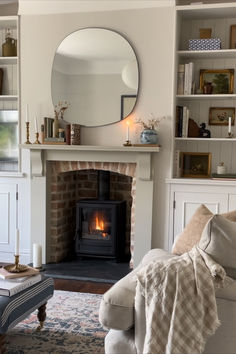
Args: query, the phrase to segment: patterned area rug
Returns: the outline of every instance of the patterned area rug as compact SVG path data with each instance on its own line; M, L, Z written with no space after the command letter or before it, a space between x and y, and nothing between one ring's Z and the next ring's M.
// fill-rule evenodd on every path
M44 354L55 353L62 354L66 353L87 354L104 354L104 338L107 332L101 327L98 318L98 312L101 299L101 295L61 291L55 291L53 297L47 302L47 316L44 327L40 332L35 332L38 325L37 314L37 310L26 319L8 332L6 340L7 344L7 354L39 353Z

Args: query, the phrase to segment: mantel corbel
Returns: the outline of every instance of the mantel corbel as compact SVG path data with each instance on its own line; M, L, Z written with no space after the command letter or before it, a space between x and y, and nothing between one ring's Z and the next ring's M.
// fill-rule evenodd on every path
M151 153L142 153L138 154L138 178L142 180L151 180Z
M43 151L41 150L30 150L30 154L31 172L31 176L34 177L42 177L43 175Z

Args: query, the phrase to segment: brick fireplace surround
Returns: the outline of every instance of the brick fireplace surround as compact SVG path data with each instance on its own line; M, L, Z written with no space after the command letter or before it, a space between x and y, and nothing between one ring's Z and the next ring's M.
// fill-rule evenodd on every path
M134 265L138 264L146 252L151 249L153 204L152 154L158 152L160 148L152 147L134 147L112 146L92 146L80 145L76 146L62 145L41 145L33 144L31 145L22 145L25 163L24 170L27 175L30 186L30 194L29 196L31 205L29 219L29 234L31 246L31 262L32 260L32 247L33 243L38 243L42 245L43 263L47 263L62 256L57 248L58 243L63 243L63 235L53 235L53 221L57 224L59 219L52 221L55 214L61 210L51 211L51 203L56 203L60 205L61 201L51 199L59 197L51 190L54 188L64 188L53 184L59 176L63 176L80 173L85 170L91 170L91 173L97 170L108 170L115 174L129 178L132 182L131 195L133 199L131 214L130 248ZM55 239L61 237L61 241ZM55 256L58 250L59 255Z
M97 170L111 171L110 192L111 199L122 200L126 200L127 208L127 212L126 219L128 220L126 234L126 245L130 248L131 260L132 260L134 240L134 226L135 204L136 174L136 163L128 163L84 162L71 162L73 161L64 162L60 161L50 162L51 172L51 192L50 215L51 219L50 236L50 262L58 262L62 260L70 254L73 248L75 231L75 210L76 202L81 198L92 198L96 199L97 195Z

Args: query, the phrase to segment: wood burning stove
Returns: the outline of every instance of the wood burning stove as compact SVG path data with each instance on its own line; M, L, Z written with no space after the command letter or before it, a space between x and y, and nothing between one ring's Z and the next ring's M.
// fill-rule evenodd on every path
M125 241L126 219L126 202L124 201L109 200L109 172L105 171L99 171L98 178L98 194L99 198L95 200L89 199L83 199L77 202L76 207L76 236L75 251L78 256L95 256L113 258L119 261L123 260L125 256Z

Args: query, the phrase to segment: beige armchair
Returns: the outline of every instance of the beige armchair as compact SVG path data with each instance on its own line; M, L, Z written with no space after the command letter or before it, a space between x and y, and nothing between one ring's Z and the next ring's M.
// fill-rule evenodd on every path
M137 283L136 272L143 266L154 259L165 260L175 256L161 249L153 249L144 257L140 265L134 270L115 284L109 291L104 294L100 307L99 316L101 324L110 330L105 339L105 354L143 354L143 348L146 329L144 298L136 290ZM216 295L218 313L221 325L216 332L207 342L205 349L204 354L236 354L236 280L228 288L217 290Z

